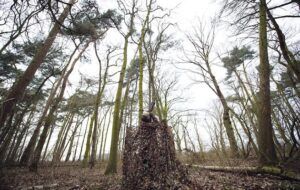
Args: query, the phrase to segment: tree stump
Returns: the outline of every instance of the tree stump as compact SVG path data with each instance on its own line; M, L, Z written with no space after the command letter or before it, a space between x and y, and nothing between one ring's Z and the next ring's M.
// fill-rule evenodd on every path
M123 157L123 177L122 188L128 190L137 190L135 189L145 190L156 189L154 190L173 189L190 189L191 184L187 176L187 171L183 165L176 159L175 152L175 148L173 136L171 128L157 121L153 121L151 122L142 122L141 125L135 133L134 129L128 128L125 141L125 147Z

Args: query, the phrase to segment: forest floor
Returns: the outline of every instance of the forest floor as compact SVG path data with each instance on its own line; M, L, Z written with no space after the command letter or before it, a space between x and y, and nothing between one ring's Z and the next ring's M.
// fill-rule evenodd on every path
M117 190L121 189L121 172L116 175L105 176L102 168L105 168L98 165L95 169L83 168L79 166L69 165L70 166L48 167L43 167L39 169L38 173L29 172L27 168L5 168L0 170L0 190L14 190L45 189L77 190L90 189ZM189 168L189 176L192 181L197 184L198 189L245 189L254 189L252 190L261 189L300 189L300 182L282 179L274 176L263 174L250 174L238 172L221 172L197 169L198 168Z

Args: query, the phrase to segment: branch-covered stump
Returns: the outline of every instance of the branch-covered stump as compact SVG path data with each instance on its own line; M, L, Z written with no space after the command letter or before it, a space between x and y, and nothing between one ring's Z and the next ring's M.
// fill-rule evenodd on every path
M187 169L176 159L174 141L170 127L159 122L153 122L142 122L141 125L135 133L132 128L128 128L125 141L125 148L123 158L123 179L122 188L128 190L139 189L144 190L157 189L155 190L172 189L191 189L191 184L187 176Z

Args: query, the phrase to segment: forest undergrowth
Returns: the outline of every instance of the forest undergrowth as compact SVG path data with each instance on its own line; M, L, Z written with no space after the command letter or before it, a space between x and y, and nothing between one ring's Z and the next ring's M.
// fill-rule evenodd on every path
M117 175L104 175L104 164L99 164L92 168L83 168L78 164L66 164L59 166L55 166L46 165L41 167L37 173L29 172L27 168L16 167L6 168L2 168L0 171L0 190L9 190L20 189L24 190L35 189L42 189L81 190L90 189L117 190L121 189L122 179L122 173L120 168ZM227 172L204 170L188 166L189 179L197 185L198 189L213 189L217 190L226 189L247 189L251 190L262 189L300 189L300 181L287 180L277 176L259 173L253 174L245 172ZM227 164L237 163L235 166L245 167L255 165L254 161L248 160L229 160ZM202 163L201 165L221 164L223 167L225 162L215 161L210 160L209 162ZM289 168L297 168L297 166L294 162ZM298 167L297 174L300 171Z

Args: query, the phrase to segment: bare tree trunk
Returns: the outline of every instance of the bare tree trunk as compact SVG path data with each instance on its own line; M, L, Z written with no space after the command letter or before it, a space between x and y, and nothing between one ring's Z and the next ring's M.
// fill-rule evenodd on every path
M230 118L230 109L224 95L221 90L217 80L214 75L211 66L210 57L211 49L212 49L215 36L214 35L215 26L213 25L210 30L208 34L205 34L205 28L200 25L199 30L200 31L196 31L193 37L188 36L189 41L193 46L197 55L194 57L199 57L199 60L194 61L194 58L189 60L188 61L197 66L201 69L203 79L207 85L218 97L222 105L223 109L223 117L222 115L223 122L230 146L231 154L232 157L239 157L238 145L237 144L234 132Z
M223 108L223 122L226 132L229 142L231 151L231 155L234 157L239 157L239 155L238 148L231 121L230 116L230 109L222 92L220 89L220 88L215 77L212 72L208 62L206 62L207 69L210 76L212 80L216 93L220 100L222 104Z
M26 140L29 133L28 131L29 131L31 121L32 121L36 108L34 108L30 114L24 126L24 127L28 128L27 129L25 133L25 135L23 139L22 145L18 152L18 161L20 160L24 149Z
M106 112L105 111L103 126L102 124L103 128L102 126L101 138L99 152L99 160L102 160L102 153L104 137L105 134L104 134L106 127L107 116L110 110L110 108L108 108Z
M11 158L12 154L16 153L16 151L18 147L16 144L17 138L19 136L20 142L25 131L24 126L22 131L20 131L21 129L21 123L27 111L29 106L28 106L23 110L19 112L21 113L16 113L15 120L13 125L9 127L10 129L10 131L14 132L14 133L13 137L11 137L12 139L7 138L5 139L9 141L8 145L5 141L3 144L0 149L0 162L4 162L5 161L1 159L5 159L6 164L7 162L10 158ZM6 158L4 157L1 156L6 156Z
M24 134L25 136L26 132L29 128L29 126L28 125L24 125L18 136L18 138L14 146L12 148L11 146L11 151L8 156L6 160L6 163L12 163L14 162L17 155L17 152L21 144L23 139L24 139ZM32 118L33 114L33 110L29 115L29 116L27 117Z
M90 121L88 134L87 137L84 156L82 165L84 166L82 167L86 167L87 166L90 155L90 152L91 138L93 130L93 124L95 120L94 117L95 117L94 113L93 116L92 116Z
M119 78L117 91L116 93L114 109L113 120L112 133L110 151L109 159L108 163L106 167L105 174L112 174L117 172L117 155L118 147L119 135L120 109L122 94L122 88L124 81L125 73L127 65L128 47L129 39L131 36L133 32L134 23L134 19L136 12L135 8L136 4L135 5L136 2L134 1L129 14L130 14L130 22L127 33L124 37L123 57L123 61L121 69Z
M250 130L246 122L241 119L239 115L238 115L234 112L232 112L235 117L239 122L242 127L244 132L248 137L249 141L251 144L257 156L258 154L259 156L259 152L257 147L255 143Z
M181 143L181 139L179 134L179 130L175 127L177 126L173 126L173 127L175 134L175 141L178 152L181 153L182 152Z
M107 139L109 127L110 127L112 114L111 111L112 113L112 108L109 114L109 118L106 129L105 135L103 148L102 155L102 160L105 160L105 151Z
M60 130L57 137L57 140L56 140L53 152L53 155L52 162L55 163L59 160L60 155L59 151L62 139L66 129L69 124L70 119L71 121L72 113L70 112L68 113L67 113L65 117Z
M72 113L70 120L67 126L62 139L57 152L57 158L54 163L56 162L60 162L61 160L62 155L63 157L64 150L67 145L66 146L66 142L68 135L68 134L73 123L73 121L75 113Z
M73 144L77 130L79 126L79 123L77 123L73 132L71 136L69 147L66 157L65 162L68 162L70 158L72 152Z
M83 127L82 122L83 122L85 118L84 117L80 125L80 129L77 140L76 145L75 151L74 154L72 161L73 162L75 162L78 148L79 145L80 133L81 135L82 125Z
M200 156L203 161L205 158L204 149L202 141L200 137L199 130L198 132L196 124L195 122L194 127L197 139L197 144L198 142Z
M15 161L15 159L17 155L16 155L20 145L21 144L23 139L24 139L24 136L29 129L30 127L30 122L32 119L34 115L33 115L36 109L36 102L32 109L27 119L27 120L23 126L22 132L20 134L18 138L18 140L15 146L11 157L8 161L11 162ZM26 112L29 109L25 109Z
M17 131L13 129L11 129L6 137L6 138L2 144L2 146L0 148L0 167L3 163L4 164L6 158L8 153L9 148L11 147L11 142L12 144L14 140L13 136L14 138L15 133L17 133Z
M232 119L231 118L232 122L232 123L238 138L240 141L242 151L244 159L245 158L247 158L248 154L246 149L245 148L244 142L242 137L241 136L239 131L234 120Z
M260 164L264 165L273 164L277 162L277 158L274 145L273 134L273 130L271 120L271 108L270 85L270 67L268 57L268 50L267 46L268 42L267 35L267 21L266 16L267 6L265 0L260 0L259 9L259 19L260 23L259 28L259 56L260 60L259 73L260 82L259 87L259 105L258 103L259 110L258 117L259 137L258 142L260 154L260 159L259 157Z
M41 153L47 136L48 130L52 123L54 118L54 113L56 110L58 105L58 101L57 103L53 105L50 109L49 113L46 119L45 120L44 128L41 135L34 153L33 155L33 159L30 165L30 170L33 171L37 171L37 166L40 159Z
M83 151L84 143L87 131L89 129L88 124L90 119L88 117L87 122L85 129L85 132L84 133L82 142L79 156L78 161L82 160L81 159L82 151Z
M102 70L101 60L97 52L96 43L94 43L95 54L96 54L99 64L99 83L97 97L94 110L94 126L92 140L92 147L91 154L90 163L89 163L91 168L94 167L96 159L97 143L97 136L98 122L98 118L99 106L101 105L102 101L102 97L107 83L107 79L109 66L110 58L110 54L116 50L108 50L106 58L106 66L103 78L103 82L101 74Z
M138 98L138 103L139 107L138 116L138 122L141 122L141 118L143 113L143 75L144 63L143 50L142 52L144 40L147 28L147 24L149 21L149 16L151 12L152 2L152 0L150 0L149 5L147 5L147 14L145 19L141 30L141 34L138 45L139 59L139 79Z
M42 162L44 162L46 158L47 152L51 138L54 130L54 126L52 126L51 129L48 139L47 143L46 144L46 145L42 159Z

